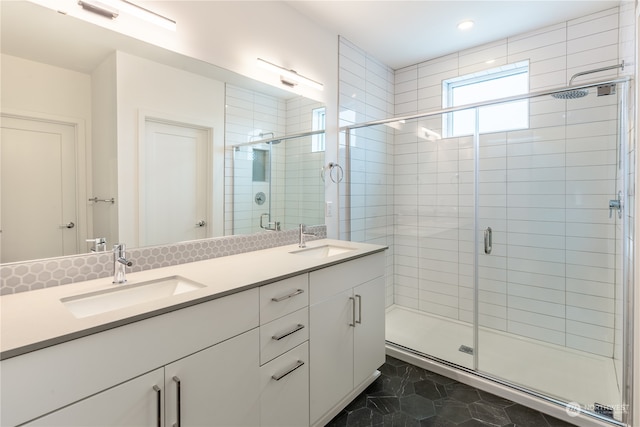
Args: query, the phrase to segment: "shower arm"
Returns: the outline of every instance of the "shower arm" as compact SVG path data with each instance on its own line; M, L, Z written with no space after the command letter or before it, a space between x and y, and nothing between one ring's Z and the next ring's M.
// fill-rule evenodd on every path
M596 69L579 72L575 74L570 78L569 85L570 86L575 78L585 75L586 75L599 72L611 70L619 68L620 68L623 72L625 63L623 60L621 63L613 66L604 67Z

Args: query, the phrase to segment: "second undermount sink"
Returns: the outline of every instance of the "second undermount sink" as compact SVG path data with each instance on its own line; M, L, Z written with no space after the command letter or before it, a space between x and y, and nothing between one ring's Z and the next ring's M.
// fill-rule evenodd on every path
M62 298L61 302L67 307L76 318L83 318L147 302L161 299L194 291L206 286L180 276L172 276L128 285L114 285L110 289Z
M307 256L309 257L322 259L352 251L355 249L346 247L331 245L324 245L322 246L312 247L296 250L289 253L293 254Z

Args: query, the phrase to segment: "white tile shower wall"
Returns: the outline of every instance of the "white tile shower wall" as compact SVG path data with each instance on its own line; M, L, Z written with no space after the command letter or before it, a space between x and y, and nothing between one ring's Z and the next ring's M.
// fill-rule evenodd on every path
M293 139L286 141L285 178L283 193L285 197L285 213L283 227L287 229L291 229L302 223L307 225L324 223L324 204L325 184L320 176L320 172L325 160L325 150L319 146L317 151L313 151L313 140L324 141L324 134ZM307 132L313 129L313 109L323 108L323 104L306 98L297 97L286 101L286 134L291 135Z
M339 162L344 165L350 163L350 175L341 184L340 195L340 206L345 207L345 190L348 186L351 192L349 216L343 209L340 213L341 223L341 238L349 238L354 241L374 243L386 245L390 248L386 251L387 269L387 307L393 303L393 259L394 255L393 234L393 133L391 128L381 126L376 128L358 129L351 132L350 148L350 159L345 159L345 138L341 136L340 158ZM394 115L394 103L393 70L375 59L341 36L339 42L339 80L340 126L390 117Z
M616 193L617 98L589 96L580 100L562 101L547 98L530 101L530 129L481 136L479 183L480 200L479 211L480 229L493 228L493 254L479 256L479 314L481 325L606 356L613 355L615 306L616 223L608 218L607 202ZM405 124L395 135L394 172L395 256L394 303L462 321L473 320L473 149L470 137L429 141L422 128L442 134L441 116ZM395 74L395 116L441 109L442 80L528 59L531 91L566 85L573 73L618 64L619 8L611 9L397 70ZM617 76L616 70L591 76L583 81Z
M243 88L227 85L226 89L225 170L225 235L254 233L260 230L259 225L260 214L268 213L269 199L262 205L258 205L254 199L258 191L268 195L268 181L252 181L253 149L247 146L234 148L234 145L265 139L259 135L271 132L276 136L284 135L286 130L286 101L281 99ZM273 187L277 189L284 186L284 149L274 144L273 161L275 166L272 181ZM284 209L283 197L274 197L271 201L272 219L276 220L283 215ZM264 144L257 148L268 152L269 146Z

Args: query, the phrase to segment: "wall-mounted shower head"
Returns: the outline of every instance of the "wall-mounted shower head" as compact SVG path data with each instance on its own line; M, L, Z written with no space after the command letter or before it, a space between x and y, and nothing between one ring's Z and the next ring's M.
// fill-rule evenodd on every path
M565 99L563 100L581 98L585 96L589 93L588 89L576 89L574 90L568 90L552 94L553 97L557 99ZM572 76L569 82L570 87L574 79L580 76L595 73L619 68L624 71L624 60L620 64L612 66L604 67L577 73ZM601 96L600 91L598 96Z

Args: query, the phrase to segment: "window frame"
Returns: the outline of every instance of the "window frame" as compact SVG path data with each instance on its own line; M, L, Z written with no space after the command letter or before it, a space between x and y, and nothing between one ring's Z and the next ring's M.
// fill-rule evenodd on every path
M462 87L515 76L526 74L528 82L525 94L530 91L530 72L529 61L527 60L498 67L448 79L442 80L442 100L443 108L450 108L459 106L454 104L453 99L455 89ZM442 123L443 137L456 137L467 136L470 134L454 134L454 118L456 113L448 113L443 115ZM486 132L496 132L525 129L529 127L530 118L529 111L529 105L527 100L517 101L527 104L526 122L525 127L508 128L492 130ZM479 102L499 99L496 97L488 97ZM524 93L514 93L511 95L519 95Z

